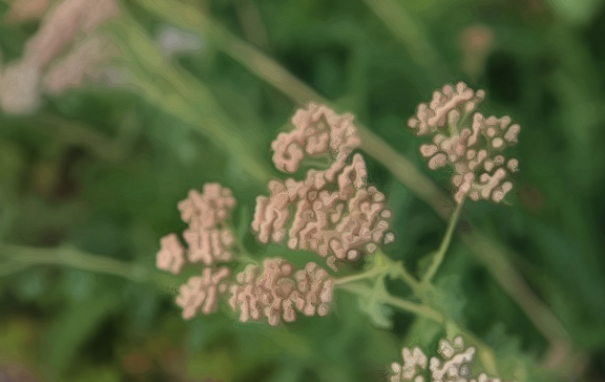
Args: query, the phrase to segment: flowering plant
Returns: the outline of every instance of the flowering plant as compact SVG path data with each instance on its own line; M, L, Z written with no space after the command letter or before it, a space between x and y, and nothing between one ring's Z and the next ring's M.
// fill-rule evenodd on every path
M442 339L439 346L441 356L428 359L418 347L403 349L403 365L393 362L391 381L425 382L424 371L430 372L430 381L467 381L476 382L501 381L483 372L473 379L469 375L469 366L478 348L465 348L462 335L473 340L488 361L483 365L492 374L497 373L496 364L488 347L475 338L441 310L435 296L440 293L432 282L445 255L465 198L501 202L513 186L507 175L517 169L517 159L506 160L501 152L518 141L519 125L510 125L510 118L485 117L475 110L484 95L483 91L473 91L462 82L454 87L447 85L435 93L430 106L422 103L408 124L421 136L433 134L432 143L422 145L419 150L433 170L449 165L453 168L454 198L458 206L453 214L444 239L438 251L432 254L431 265L420 279L383 252L383 247L396 239L391 227L392 214L386 195L368 183L368 170L362 154L355 152L362 144L351 114L339 115L326 106L311 103L296 112L291 121L293 129L280 133L272 145L274 163L278 170L297 176L305 166L309 167L301 179L271 180L268 184L269 196L258 196L251 228L258 241L263 244L276 243L284 245L290 250L314 253L325 260L325 266L311 261L299 270L284 256L256 260L237 239L231 229L230 214L236 204L231 190L216 183L206 184L201 194L194 190L179 205L183 221L189 225L182 235L189 248L184 248L175 233L161 239L162 247L157 256L157 267L178 275L185 264L202 263L202 275L193 276L180 287L176 302L183 310L184 319L215 312L221 299L227 300L241 322L265 320L273 326L295 321L300 314L307 316L326 316L334 303L334 294L339 291L351 292L366 300L393 305L446 325L449 335L457 335L452 343ZM393 296L386 290L386 277L403 280L413 291L411 298L403 299ZM365 263L368 270L343 276L336 275L355 262ZM242 271L233 271L242 263L248 263ZM366 306L368 313L376 315L375 308ZM470 118L473 122L469 127L464 123ZM365 281L373 281L370 289Z

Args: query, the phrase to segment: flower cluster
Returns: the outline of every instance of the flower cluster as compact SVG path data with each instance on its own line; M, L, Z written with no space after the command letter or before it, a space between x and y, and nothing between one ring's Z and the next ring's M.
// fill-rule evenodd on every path
M178 205L183 221L189 224L183 235L189 247L185 249L176 234L169 234L161 239L161 248L157 255L156 264L158 268L178 275L186 263L202 262L204 266L201 276L192 276L185 284L180 287L176 302L183 310L183 319L191 319L199 313L210 314L217 310L220 298L231 292L230 304L234 311L240 311L240 321L259 320L266 316L270 325L277 326L281 321L290 322L295 320L297 311L307 316L325 316L329 311L329 304L332 300L333 282L329 274L315 263L308 263L304 269L296 271L293 265L282 258L266 259L261 266L250 265L233 280L231 270L225 266L217 267L217 263L227 263L234 259L233 249L234 239L230 230L225 224L236 203L229 189L215 183L204 185L202 195L194 190L190 191L187 199L181 201Z
M191 190L187 199L179 203L178 207L181 212L182 221L189 223L189 228L182 234L189 246L189 258L190 262L202 261L207 267L215 261L228 261L232 259L230 248L234 241L231 231L227 228L221 226L228 217L230 212L235 207L235 200L228 188L223 188L219 184L214 183L204 185L203 193L199 194L196 190Z
M259 320L265 315L270 325L276 326L283 320L287 322L295 321L297 310L308 316L320 315L325 316L329 311L329 303L332 299L333 286L332 281L327 272L312 262L308 263L304 270L297 271L293 279L294 266L289 262L281 258L265 259L262 268L255 265L249 265L244 271L237 275L237 283L231 286L232 295L230 302L232 309L240 311L240 321Z
M444 339L440 341L438 350L439 356L434 356L429 359L427 357L419 347L409 348L404 348L402 351L403 365L395 362L392 365L393 374L390 379L390 382L403 382L407 381L418 382L501 382L500 378L490 377L483 372L476 377L472 377L470 367L476 352L475 347L465 347L462 337L459 336L454 339L452 343Z
M291 173L297 171L305 158L328 157L330 161L328 168L321 170L309 169L304 180L298 181L292 178L283 181L272 180L268 185L269 197L258 196L252 227L259 240L264 243L271 241L280 242L287 238L287 244L290 249L311 251L328 258L328 263L334 270L336 260L354 261L359 259L363 253L371 253L384 241L388 242L394 239L393 233L389 233L391 212L385 208L385 195L367 184L367 168L362 156L355 153L349 162L353 150L361 144L350 114L341 116L325 106L311 104L305 109L299 109L292 119L294 130L279 135L272 145L274 151L273 160L278 169Z
M230 190L214 183L204 185L204 191L201 195L195 190L190 190L188 198L178 203L182 220L190 225L183 235L189 247L186 252L175 234L170 234L161 239L161 249L157 257L157 268L179 274L185 262L185 252L188 260L192 263L202 261L205 265L210 266L216 261L226 262L232 259L230 248L234 241L231 231L222 225L228 217L231 210L236 204Z
M435 91L430 104L422 103L418 106L416 115L409 120L408 124L420 136L433 135L432 143L421 145L420 150L422 156L428 159L428 167L434 170L450 165L454 171L451 181L456 188L454 199L460 204L467 196L476 201L482 199L500 202L512 188L512 182L506 179L511 172L516 172L518 168L518 159L506 159L502 154L506 148L516 144L520 128L519 124L511 124L511 120L508 116L497 118L493 116L487 117L475 111L478 105L485 97L485 92L481 90L475 91L467 87L466 83L460 82L456 86L446 85L439 91Z
M0 64L0 109L7 114L23 115L34 112L40 105L43 93L58 94L72 87L81 85L88 78L99 77L99 66L105 63L118 52L110 40L99 32L101 26L109 20L118 17L120 10L116 0L65 0L60 2L55 2L49 7L42 2L11 2L9 17L16 22L31 18L41 17L40 26L35 34L26 42L21 59L9 63L4 67Z
M218 304L218 295L226 293L228 286L227 280L231 274L229 269L222 267L213 274L210 268L205 268L200 276L191 277L186 284L182 285L179 290L179 294L176 300L177 304L183 309L183 318L188 319L193 318L200 309L203 314L209 314L217 310Z

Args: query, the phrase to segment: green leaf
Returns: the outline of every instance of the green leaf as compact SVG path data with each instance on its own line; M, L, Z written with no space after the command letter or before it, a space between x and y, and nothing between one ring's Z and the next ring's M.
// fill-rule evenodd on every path
M381 276L376 282L372 295L368 297L364 296L359 297L359 306L362 311L368 315L374 324L380 328L389 329L391 328L393 323L391 317L394 310L389 306L380 302L380 296L388 294L384 285L384 276Z

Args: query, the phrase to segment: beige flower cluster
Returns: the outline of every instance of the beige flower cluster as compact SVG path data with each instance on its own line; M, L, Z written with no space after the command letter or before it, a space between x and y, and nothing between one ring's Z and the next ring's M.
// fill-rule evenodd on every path
M235 205L235 201L230 190L214 183L204 185L202 195L194 190L190 191L187 199L180 202L178 206L183 221L189 224L183 235L188 245L188 249L184 248L176 234L169 234L161 239L161 248L157 255L156 264L158 268L178 275L186 263L202 262L204 266L201 276L192 277L180 287L176 302L183 310L183 319L191 319L199 313L210 314L217 310L220 298L231 292L230 304L234 311L239 311L241 321L260 320L266 316L270 325L277 326L283 321L290 322L295 320L297 311L307 316L325 316L329 311L329 304L332 299L333 281L328 272L314 263L308 263L304 269L296 271L293 265L282 258L266 259L261 266L251 264L232 281L231 270L225 266L216 269L216 263L227 263L235 258L231 249L234 239L230 230L225 223Z
M248 265L244 271L237 275L237 283L231 286L232 297L229 302L232 308L240 311L240 321L259 320L266 315L269 325L276 326L282 321L291 322L296 319L296 310L307 316L314 316L317 312L318 316L325 316L329 311L329 304L332 300L333 286L332 280L326 271L312 262L308 263L304 270L297 271L292 278L294 267L291 263L281 258L265 259L262 268L254 265Z
M217 261L225 262L232 259L230 248L235 241L229 228L222 226L228 217L230 212L235 206L236 202L229 189L215 183L204 185L202 195L195 190L190 190L188 198L179 203L178 207L181 212L182 221L189 223L189 228L182 234L189 246L189 261L194 262L201 261L208 266Z
M230 190L216 183L204 184L202 195L195 190L191 190L187 198L178 204L182 220L190 225L182 234L189 248L184 248L176 234L172 233L160 239L161 248L156 257L156 264L157 268L179 275L185 263L203 262L207 267L202 270L202 275L191 277L186 284L181 286L176 301L179 306L183 308L183 319L192 319L199 310L204 314L212 313L217 309L219 297L227 292L231 271L225 267L221 267L213 273L211 267L217 262L229 262L233 257L230 250L234 240L230 230L224 224L235 205L235 201Z
M460 204L467 196L476 201L482 199L500 202L512 188L512 182L507 179L510 173L518 171L518 159L507 159L502 153L506 148L516 144L520 128L519 124L511 124L510 117L497 118L493 116L487 117L475 110L486 94L482 90L474 91L461 81L456 86L446 85L440 90L435 91L430 104L422 103L418 106L416 115L409 120L408 124L420 136L433 135L432 143L421 145L420 150L422 156L428 159L428 167L434 170L450 165L454 171L451 181L456 188L454 199Z
M34 112L41 103L42 93L59 94L71 87L79 86L88 78L97 76L99 65L108 61L117 51L109 39L99 33L100 26L119 15L119 2L112 0L66 0L49 2L42 0L20 0L12 2L9 17L13 23L28 19L41 17L40 26L35 34L28 40L20 60L11 62L5 68L0 61L0 108L4 113L22 115Z
M390 378L390 382L403 382L407 381L418 382L501 382L501 379L494 377L490 377L483 372L476 377L471 377L471 373L470 366L476 353L475 347L465 347L462 337L459 336L454 339L452 343L444 339L440 341L438 350L439 356L430 357L430 361L419 347L409 348L404 348L402 351L403 365L396 362L392 364L393 375Z
M271 180L268 185L269 197L258 196L252 227L261 243L280 242L287 238L287 244L290 249L311 251L328 258L328 264L335 269L336 260L353 261L358 260L364 252L372 252L384 241L393 241L393 233L387 233L390 227L391 212L385 208L385 195L367 184L367 168L362 156L357 153L349 160L354 149L359 146L360 140L350 114L341 116L325 106L310 104L306 109L299 109L292 119L293 130L279 135L272 145L274 151L273 160L277 168L290 173L298 170L305 158L321 157L330 159L329 167L321 170L308 169L305 179L298 181L290 177L284 181Z
M168 235L161 239L162 248L158 254L156 266L160 269L169 271L174 274L179 274L185 262L185 252L189 262L195 263L201 261L208 266L212 265L215 261L225 262L232 259L230 248L234 241L231 231L227 228L222 226L235 204L235 200L231 194L230 190L216 183L205 184L201 195L195 190L190 191L187 199L180 202L178 206L181 213L182 220L190 225L184 232L183 236L189 247L186 252L175 234Z
M179 289L179 294L176 300L177 304L183 309L182 315L184 319L192 319L200 309L202 313L207 315L217 310L218 306L218 298L220 294L224 294L228 288L228 279L232 273L226 267L222 267L213 274L210 268L205 268L202 272L202 276L195 276L190 278L186 284L182 285Z

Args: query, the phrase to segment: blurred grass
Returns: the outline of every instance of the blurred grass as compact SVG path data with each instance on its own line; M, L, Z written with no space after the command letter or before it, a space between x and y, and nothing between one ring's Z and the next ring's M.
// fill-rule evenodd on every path
M236 216L249 216L256 195L264 192L264 181L276 174L270 165L270 142L302 100L319 97L330 100L340 111L352 111L361 125L409 159L416 168L447 188L447 174L428 174L417 152L418 140L404 127L418 102L428 100L433 89L447 82L462 80L488 91L487 110L497 115L508 114L523 127L517 152L521 165L512 206L495 206L484 203L467 206L467 219L486 235L513 250L504 252L526 283L555 313L571 337L574 348L586 354L585 382L605 379L605 325L604 192L605 60L605 9L601 1L493 1L488 3L477 0L282 2L240 0L164 2L165 1L121 1L122 16L107 27L122 51L113 64L122 70L129 86L88 85L57 96L45 96L42 108L32 115L17 117L0 114L0 237L5 243L45 248L70 243L88 253L152 268L159 236L182 229L175 206L191 187L200 188L204 182L219 181L233 190L239 202ZM0 301L1 305L0 364L20 364L35 371L41 380L124 380L353 381L384 380L387 366L396 359L405 340L421 340L429 346L443 332L407 314L394 313L392 332L375 328L353 299L343 295L333 316L321 321L305 319L281 329L235 323L228 310L184 324L169 290L86 272L74 276L73 269L51 265L11 271L11 262L0 265ZM528 318L457 239L438 277L452 293L450 310L495 350L503 373L544 353L548 343ZM431 199L416 183L404 188L382 163L368 158L372 181L388 192L396 217L397 242L388 251L414 268L421 255L437 247L445 226L420 198ZM0 5L0 46L3 64L20 57L26 40L38 29L36 20L17 25L6 21L7 2ZM463 31L480 24L487 28L494 39L476 73L464 72ZM200 51L164 56L156 42L161 27L168 24L196 35L202 43ZM493 261L493 272L513 289L518 285ZM247 242L254 244L245 219L237 223ZM529 375L521 380L554 380L552 376ZM266 253L284 253L283 248L268 248Z

